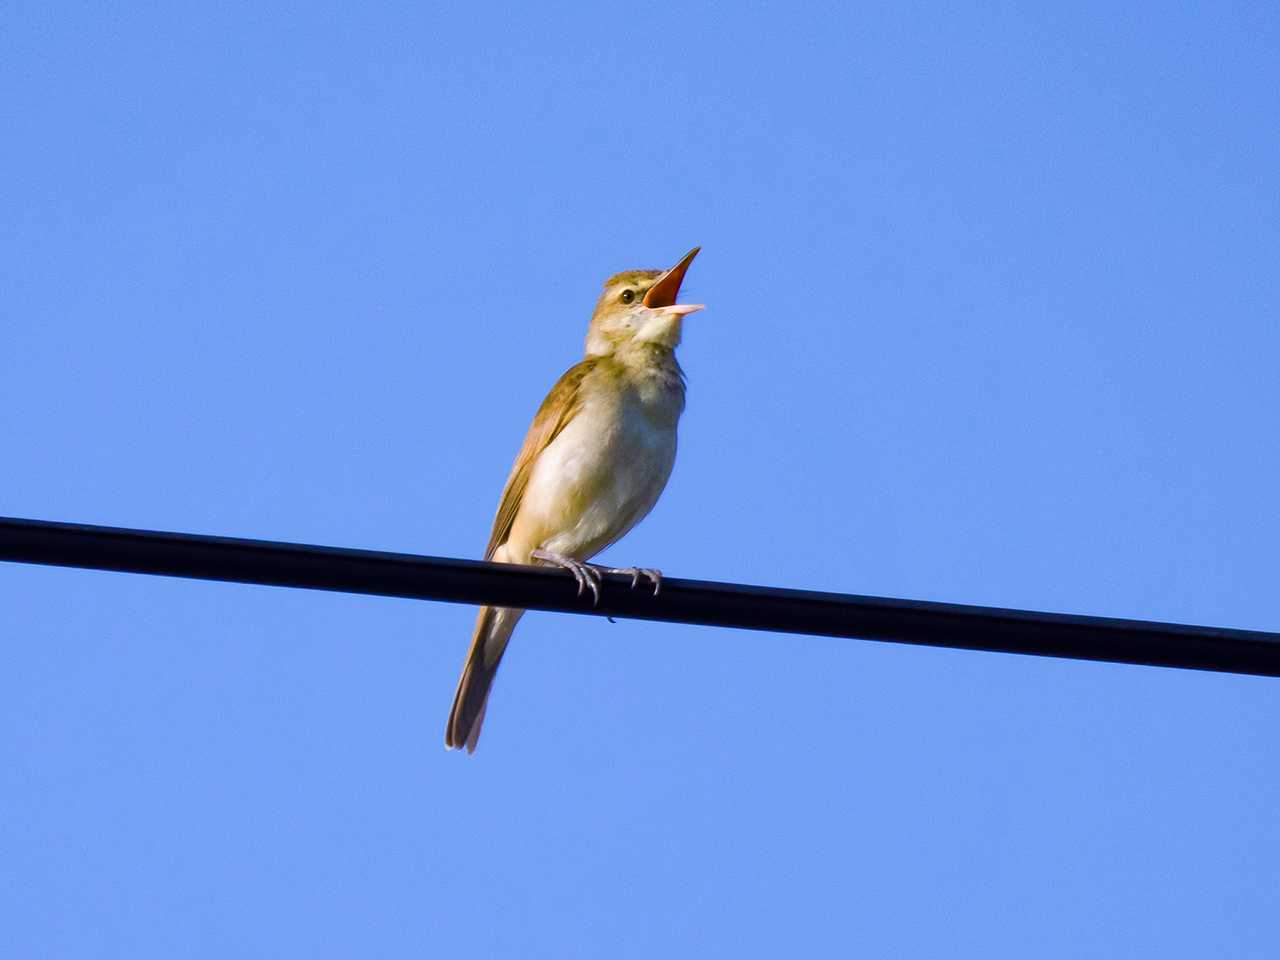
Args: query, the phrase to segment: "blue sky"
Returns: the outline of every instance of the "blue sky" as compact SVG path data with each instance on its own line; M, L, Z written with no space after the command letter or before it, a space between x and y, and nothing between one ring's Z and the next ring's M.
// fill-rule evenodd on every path
M1280 327L1280 18L1273 4L1113 5L663 5L154 7L14 4L0 36L0 333L0 514L478 557L511 459L541 395L576 358L599 283L617 269L662 266L701 243L686 295L710 306L688 322L681 359L691 382L677 468L659 508L605 558L679 576L1278 630ZM543 614L525 617L502 670L478 755L446 754L442 727L475 615L469 607L0 565L0 946L7 957L677 956L1271 957L1280 880L1280 689L1272 680Z

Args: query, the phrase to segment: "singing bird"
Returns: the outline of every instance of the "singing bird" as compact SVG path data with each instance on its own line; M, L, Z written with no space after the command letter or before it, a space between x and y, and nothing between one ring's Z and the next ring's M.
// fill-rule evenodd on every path
M661 584L660 572L645 568L604 568L585 562L623 536L650 511L667 483L676 455L678 420L685 406L685 379L674 352L681 339L683 317L705 308L702 304L676 304L683 277L700 248L694 248L668 271L630 270L608 278L589 324L584 358L561 377L539 407L503 490L484 559L498 562L551 565L569 570L577 580L579 596L589 589L598 602L600 573L629 573L634 588L642 577L651 582L656 596ZM475 751L496 670L523 609L482 607L479 614L446 728L445 746Z

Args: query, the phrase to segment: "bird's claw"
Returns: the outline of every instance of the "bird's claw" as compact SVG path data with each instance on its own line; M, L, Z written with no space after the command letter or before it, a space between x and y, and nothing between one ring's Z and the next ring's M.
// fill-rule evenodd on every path
M636 567L618 568L604 567L588 563L549 551L538 549L531 553L532 558L566 570L573 575L578 587L577 594L580 598L586 590L590 590L593 598L593 606L599 606L600 588L602 574L621 574L631 576L631 589L636 589L642 577L653 583L653 596L658 596L661 590L662 574L657 569Z
M577 594L580 598L588 588L593 596L593 606L598 606L600 597L599 587L601 576L600 570L592 565L566 556L539 549L532 552L531 557L569 571L574 577L577 584Z
M631 589L636 589L642 576L653 584L653 595L657 596L660 592L662 580L662 575L660 571L650 568L626 567L628 568L602 568L603 572L630 575L632 579Z

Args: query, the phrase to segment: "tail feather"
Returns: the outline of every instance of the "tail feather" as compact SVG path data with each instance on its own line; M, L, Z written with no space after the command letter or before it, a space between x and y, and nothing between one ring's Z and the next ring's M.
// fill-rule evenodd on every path
M519 609L484 607L479 612L471 645L460 678L446 728L445 746L452 749L466 748L468 754L475 751L487 707L488 698L497 669L512 633L524 611Z

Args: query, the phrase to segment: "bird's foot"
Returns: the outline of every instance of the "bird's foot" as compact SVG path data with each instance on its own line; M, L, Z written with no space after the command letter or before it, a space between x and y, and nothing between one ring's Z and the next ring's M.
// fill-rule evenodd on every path
M623 574L632 577L631 589L636 589L642 576L653 584L653 595L657 596L660 592L662 580L662 575L659 570L648 568L629 567L625 568L616 568L600 567L599 570L604 573Z
M563 555L536 548L531 554L532 558L569 571L574 577L578 586L578 596L582 596L586 590L590 590L593 597L593 606L599 606L599 587L601 575L601 568Z
M593 606L598 606L600 597L600 583L603 574L620 574L632 577L631 589L636 589L642 577L652 583L654 596L660 595L662 575L658 569L631 567L622 568L606 567L581 561L546 550L536 549L531 554L531 558L567 570L573 575L578 585L578 596L582 596L586 590L590 590L593 598Z

